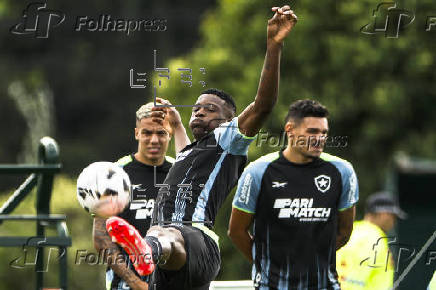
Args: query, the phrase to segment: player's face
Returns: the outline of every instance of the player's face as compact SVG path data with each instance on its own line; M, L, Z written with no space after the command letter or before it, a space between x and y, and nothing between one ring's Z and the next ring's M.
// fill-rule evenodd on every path
M294 151L296 151L302 155L306 157L311 158L319 157L323 151L325 143L327 138L328 128L328 123L327 118L311 117L306 117L297 125L291 121L286 124L285 129L288 133L288 146L293 146Z
M158 161L163 159L166 153L170 139L170 135L169 134L162 125L157 123L158 122L153 122L151 118L142 118L137 124L135 131L135 139L138 140L138 153L147 161L154 163Z
M198 140L216 128L222 123L227 121L225 112L226 108L226 104L224 100L214 95L210 94L203 94L197 99L196 105L200 105L203 107L193 107L189 125L194 136L196 140Z

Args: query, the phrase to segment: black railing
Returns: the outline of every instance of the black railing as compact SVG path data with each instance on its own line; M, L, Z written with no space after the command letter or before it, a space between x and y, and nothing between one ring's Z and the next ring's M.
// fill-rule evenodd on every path
M36 221L36 236L0 236L0 247L36 247L36 290L43 290L44 276L44 247L58 247L59 255L59 281L61 289L67 290L67 249L71 244L71 238L68 233L65 215L50 215L50 204L54 175L60 171L61 167L59 163L59 151L58 146L54 139L49 137L45 137L40 140L38 151L38 165L0 165L0 174L4 174L31 173L28 177L0 208L0 225L5 221ZM36 215L9 215L32 190L37 185L36 208ZM45 236L45 231L47 227L51 227L55 228L57 232L57 236Z

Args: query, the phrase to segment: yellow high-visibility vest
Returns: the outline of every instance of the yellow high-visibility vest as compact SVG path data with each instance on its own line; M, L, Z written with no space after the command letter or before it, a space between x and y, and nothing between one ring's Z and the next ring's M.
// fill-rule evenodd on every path
M336 261L336 265L340 284L342 290L367 289L387 290L392 288L394 275L394 265L392 255L389 250L388 243L389 239L383 231L377 226L367 221L356 221L353 226L353 230L349 242L337 252Z
M436 271L435 271L431 280L428 286L427 290L436 290Z

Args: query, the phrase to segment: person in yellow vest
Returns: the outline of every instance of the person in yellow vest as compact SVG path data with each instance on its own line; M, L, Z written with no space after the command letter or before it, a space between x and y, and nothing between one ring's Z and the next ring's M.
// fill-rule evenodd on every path
M436 271L435 271L431 280L428 286L427 290L436 290Z
M353 229L349 242L337 252L336 261L336 266L341 287L342 290L369 289L385 290L393 288L394 266L392 255L389 249L388 241L394 241L393 237L388 237L387 234L395 225L396 219L399 218L405 219L407 215L399 207L392 196L389 192L377 192L368 197L365 210L365 215L363 220L354 222Z

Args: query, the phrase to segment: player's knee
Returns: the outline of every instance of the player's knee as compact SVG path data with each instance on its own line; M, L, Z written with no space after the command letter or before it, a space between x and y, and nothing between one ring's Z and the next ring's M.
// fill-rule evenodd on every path
M147 231L147 236L152 236L158 239L163 251L164 255L171 255L176 254L177 256L182 255L186 255L183 236L181 234L177 229L169 227L164 228L159 226L153 226Z
M153 236L158 237L163 230L163 228L159 226L152 226L152 228L151 226L147 232L147 236Z
M180 232L180 231L174 228L168 228L171 238L172 247L178 252L184 252L184 241L183 237Z
M173 243L172 247L173 245L173 250L176 252L181 254L183 255L187 254L185 252L184 242L178 239L176 239L176 241L175 239Z

